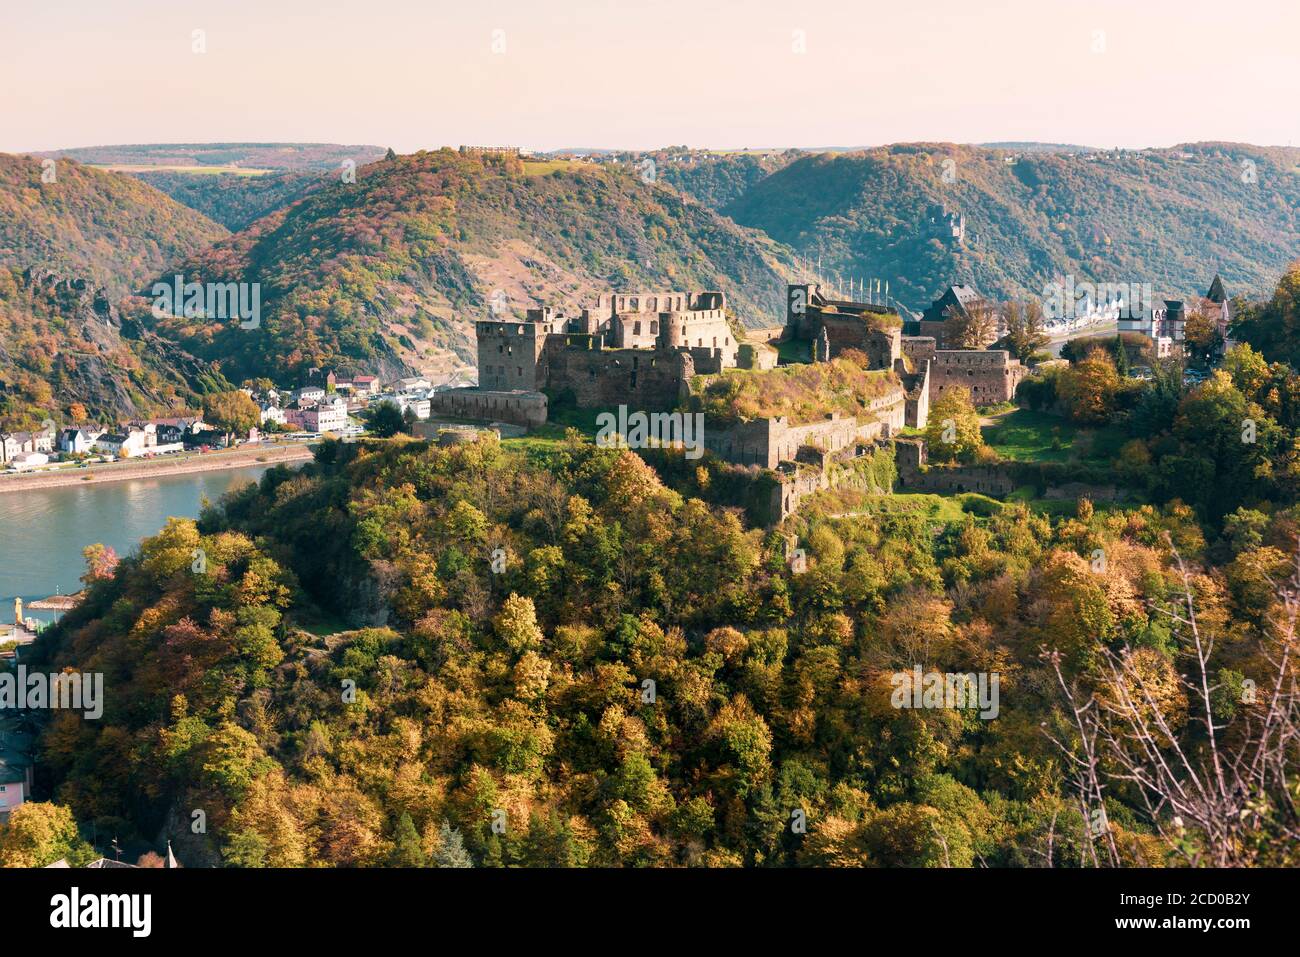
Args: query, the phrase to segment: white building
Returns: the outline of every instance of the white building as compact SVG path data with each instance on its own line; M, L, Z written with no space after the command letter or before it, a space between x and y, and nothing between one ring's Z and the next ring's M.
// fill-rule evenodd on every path
M101 453L123 457L129 457L141 454L148 446L148 435L145 431L132 429L125 432L113 433L105 433L95 440L94 449Z
M60 433L58 441L58 451L65 453L78 454L83 454L91 452L95 441L105 432L102 428L91 426L65 429Z
M285 411L276 404L269 402L265 402L260 405L260 420L262 425L269 423L283 425L286 421Z
M398 394L386 400L398 406L399 410L405 413L408 408L413 410L415 417L420 420L427 420L431 413L431 402L428 396L412 394Z
M50 459L48 454L41 452L23 452L15 456L11 459L9 464L13 467L20 469L29 469L48 464Z
M420 377L410 377L399 379L396 384L396 391L406 393L422 391L426 392L433 388L431 381L426 378Z
M54 452L55 430L51 427L43 430L27 432L0 432L0 464L8 463L17 455L27 452L38 452L49 453Z

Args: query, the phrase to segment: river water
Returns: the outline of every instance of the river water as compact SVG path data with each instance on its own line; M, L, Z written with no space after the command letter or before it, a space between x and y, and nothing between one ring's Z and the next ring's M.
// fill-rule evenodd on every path
M22 597L24 601L78 591L85 566L81 550L90 543L111 545L121 557L130 553L142 539L158 532L169 516L197 518L204 495L213 502L228 491L257 480L271 466L261 465L247 468L23 491L0 494L0 620L10 621L13 597ZM46 621L56 617L52 612L37 610L33 616Z

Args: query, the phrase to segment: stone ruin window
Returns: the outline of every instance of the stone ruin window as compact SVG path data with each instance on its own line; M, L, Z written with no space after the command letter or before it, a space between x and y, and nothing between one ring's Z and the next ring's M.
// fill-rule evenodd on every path
M651 320L650 325L650 333L655 335L659 332L657 320Z
M641 333L641 323L639 320L634 323L633 334L639 336Z

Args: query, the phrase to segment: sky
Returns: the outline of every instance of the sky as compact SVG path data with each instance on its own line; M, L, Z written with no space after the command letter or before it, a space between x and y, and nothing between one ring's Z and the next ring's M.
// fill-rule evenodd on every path
M740 148L865 146L908 141L1032 141L1133 148L1206 140L1300 146L1300 2L1296 0L892 0L454 0L7 0L0 8L0 151L17 152L124 143L258 141L370 144L406 151L467 143L532 148Z

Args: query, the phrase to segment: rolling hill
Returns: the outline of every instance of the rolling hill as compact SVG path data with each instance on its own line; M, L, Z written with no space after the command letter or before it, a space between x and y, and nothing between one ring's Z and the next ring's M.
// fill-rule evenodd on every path
M102 422L189 406L201 392L223 384L208 366L152 333L139 319L142 302L123 298L173 262L228 234L226 229L129 176L89 168L69 160L54 161L52 183L41 180L48 167L33 157L0 155L0 429L33 427L48 418L61 423L85 415Z
M1017 151L945 144L902 144L849 154L821 154L804 157L760 180L722 210L739 224L760 229L806 256L822 258L823 273L888 279L897 298L913 309L927 304L945 285L965 281L989 295L1035 296L1058 275L1096 282L1150 282L1156 294L1203 292L1214 272L1220 272L1230 294L1267 295L1288 262L1300 252L1300 150L1206 142L1167 149L1113 152ZM928 226L932 207L944 207L965 216L966 242L958 245Z
M727 293L737 319L754 325L778 322L787 250L671 190L646 184L626 170L558 160L537 163L468 157L446 149L383 160L359 169L355 184L332 182L181 263L186 280L259 282L263 317L258 330L243 330L235 323L168 319L158 329L191 351L218 364L232 381L264 375L278 379L316 365L394 375L416 369L435 375L473 364L472 319L486 315L489 296L505 302L507 313L521 316L530 305L553 304L576 309L607 288L719 288Z
M35 157L0 154L0 266L48 268L72 278L86 279L116 297L134 290L175 260L188 255L229 234L222 226L129 176L88 167L71 160L52 160L49 167ZM52 170L53 182L42 182L43 172L48 179Z
M172 170L136 171L132 175L232 231L243 229L259 218L290 204L309 192L327 183L334 175L316 170L284 170L253 176L236 173L201 174Z

